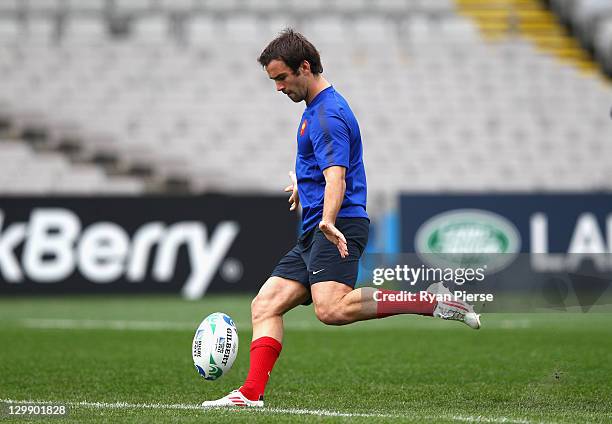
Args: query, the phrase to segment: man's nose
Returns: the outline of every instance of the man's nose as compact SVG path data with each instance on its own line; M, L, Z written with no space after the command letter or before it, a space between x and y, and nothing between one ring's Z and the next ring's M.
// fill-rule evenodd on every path
M276 87L277 91L283 91L284 89L284 85L282 83L278 82L276 82Z

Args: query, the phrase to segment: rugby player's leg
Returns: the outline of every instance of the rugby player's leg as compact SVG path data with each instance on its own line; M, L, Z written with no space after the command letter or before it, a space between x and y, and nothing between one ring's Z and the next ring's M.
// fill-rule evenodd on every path
M370 287L353 290L350 286L335 281L325 281L311 285L311 291L316 314L319 320L328 325L344 325L359 321L386 317L401 314L415 314L438 317L447 320L461 321L473 329L481 328L480 315L475 312L472 306L460 300L444 300L438 301L425 299L421 300L419 295L412 298L402 296L403 292L386 290L378 290ZM428 291L433 292L437 287L440 283L431 285ZM385 300L386 296L394 300ZM450 295L448 289L443 289Z
M249 401L258 401L263 399L263 395L271 372L282 348L283 328L283 315L288 311L310 299L310 294L304 285L296 281L283 278L274 275L268 279L252 302L251 306L253 335L250 351L250 367L246 380L239 390Z
M432 316L436 305L435 301L423 301L416 299L410 301L378 302L374 295L379 290L369 287L355 289L343 283L332 281L323 281L312 284L311 290L316 316L322 322L329 325L344 325L359 321L380 318L400 314L416 314Z
M251 304L253 335L252 339L253 341L261 337L272 337L282 344L283 332L283 320L282 316L288 311L308 300L310 295L305 286L299 282L275 276L271 276L260 289L258 294L253 300Z

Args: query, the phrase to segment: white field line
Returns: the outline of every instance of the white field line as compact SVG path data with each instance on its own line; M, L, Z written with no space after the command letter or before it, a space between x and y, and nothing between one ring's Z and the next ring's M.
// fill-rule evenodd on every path
M333 417L354 417L377 418L390 418L405 419L409 418L436 421L442 419L459 421L460 422L471 422L501 424L535 424L537 423L524 419L517 419L502 417L468 416L455 415L421 416L413 414L360 413L355 413L324 410L317 410L290 408L216 408L232 413L240 412L257 413L267 413L291 415L307 415ZM80 407L98 409L146 409L169 410L204 410L201 406L192 404L135 403L121 402L110 403L85 401L75 402L28 400L0 399L0 403L15 404L24 404L65 405L71 407Z
M26 318L18 321L19 325L26 328L39 329L91 330L144 331L178 331L195 330L200 323L196 322L150 321L126 320L102 320L80 319L52 319ZM459 325L458 323L443 323L446 325L431 325L430 321L425 320L421 322L416 321L408 322L386 323L382 326L386 329L394 328L438 330L452 328ZM531 328L531 322L525 318L516 320L505 320L493 322L488 325L484 322L484 328L506 330ZM284 325L287 330L324 330L328 327L315 321L301 320L287 320ZM349 325L343 328L352 330L371 329L375 326L372 322L365 325L360 323L356 326ZM236 323L239 330L251 330L251 324Z
M518 319L512 320L506 319L508 320L503 320L498 323L501 329L523 329L530 328L531 326L531 321L528 319Z
M21 325L27 328L44 329L81 329L122 330L152 331L165 330L175 331L190 330L195 330L199 324L195 322L191 323L187 322L149 321L113 320L68 319L34 319L28 318L19 321Z
M40 329L58 329L79 330L83 329L94 330L116 330L123 331L127 330L144 331L177 331L190 330L195 331L200 322L145 321L123 320L102 320L80 319L49 319L27 318L18 321L20 325L27 328ZM316 322L306 321L295 321L284 324L286 329L310 329L323 326ZM237 323L238 329L251 329L251 325Z

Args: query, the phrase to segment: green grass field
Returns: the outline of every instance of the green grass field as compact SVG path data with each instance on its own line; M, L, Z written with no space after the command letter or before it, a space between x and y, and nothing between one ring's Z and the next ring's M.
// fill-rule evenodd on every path
M175 297L135 297L4 298L0 300L0 398L5 402L37 401L63 403L71 408L68 418L54 418L51 422L257 422L412 422L561 423L612 422L612 314L492 314L483 316L484 328L476 332L458 323L413 316L395 317L341 327L327 327L315 320L312 307L301 307L287 314L284 348L270 381L264 410L201 410L197 406L202 400L220 397L241 384L248 368L248 348L250 340L249 298L210 296L200 302L187 302ZM221 379L210 383L198 375L191 361L191 339L200 319L214 311L223 311L234 317L240 331L240 351L232 370ZM0 418L2 422L26 422L25 418Z

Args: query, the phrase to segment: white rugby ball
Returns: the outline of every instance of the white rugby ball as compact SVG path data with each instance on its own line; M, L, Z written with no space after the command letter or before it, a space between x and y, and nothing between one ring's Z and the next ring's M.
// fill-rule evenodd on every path
M232 319L227 315L220 312L216 312L206 317L199 326L195 334L192 345L192 355L195 367L201 376L208 380L216 380L230 370L237 355L239 342L237 329Z

